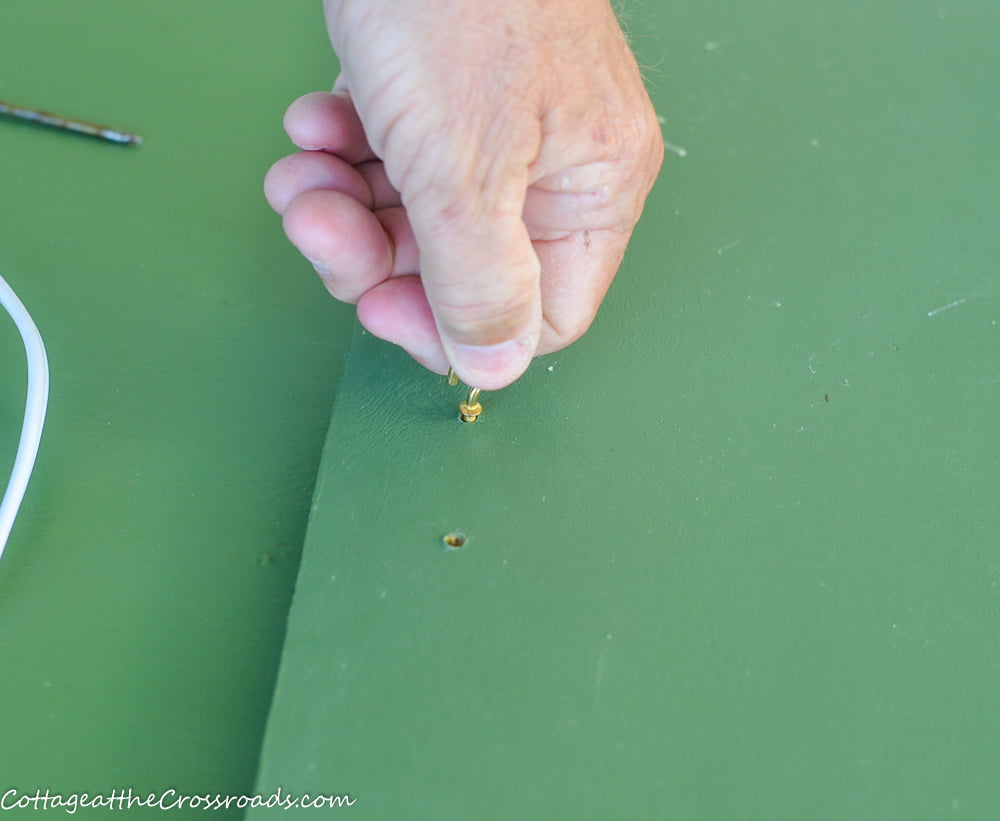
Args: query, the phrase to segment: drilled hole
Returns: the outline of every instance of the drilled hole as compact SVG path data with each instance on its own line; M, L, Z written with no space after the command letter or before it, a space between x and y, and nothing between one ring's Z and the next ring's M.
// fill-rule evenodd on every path
M453 532L446 534L443 538L443 542L446 547L450 549L458 549L463 547L467 543L467 538L465 534L461 532Z

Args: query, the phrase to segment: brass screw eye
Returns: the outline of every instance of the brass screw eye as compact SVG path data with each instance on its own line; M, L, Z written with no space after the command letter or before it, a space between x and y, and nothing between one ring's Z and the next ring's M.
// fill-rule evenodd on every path
M479 401L479 397L482 389L470 387L466 400L459 405L459 417L463 422L472 423L476 421L483 411L482 405ZM458 384L458 378L453 368L449 368L447 376L447 381L449 385L453 386Z

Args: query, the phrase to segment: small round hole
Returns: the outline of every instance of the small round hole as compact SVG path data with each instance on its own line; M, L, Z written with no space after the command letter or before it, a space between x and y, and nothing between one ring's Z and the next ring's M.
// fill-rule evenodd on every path
M446 547L450 549L460 549L466 544L467 538L465 534L461 532L454 532L446 534L443 538L443 542Z

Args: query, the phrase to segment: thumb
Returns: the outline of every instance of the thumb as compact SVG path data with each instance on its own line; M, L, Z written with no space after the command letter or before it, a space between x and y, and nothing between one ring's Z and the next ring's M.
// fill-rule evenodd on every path
M494 156L489 163L494 174L458 173L448 175L446 184L432 180L405 204L420 254L421 279L449 362L464 383L487 390L497 390L515 381L528 367L537 347L542 322L539 263L522 217L527 187L527 171L497 171L501 164Z

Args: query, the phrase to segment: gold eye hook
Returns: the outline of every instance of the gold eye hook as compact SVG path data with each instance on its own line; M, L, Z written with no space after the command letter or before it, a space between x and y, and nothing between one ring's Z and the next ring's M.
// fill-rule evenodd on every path
M469 423L475 422L483 411L482 405L479 401L479 397L482 389L470 387L468 394L467 399L459 405L459 418L463 421ZM458 384L458 378L453 368L449 368L447 379L448 384L453 386Z
M459 405L460 419L465 422L471 423L476 421L484 409L478 399L481 392L480 388L470 388L467 399Z

